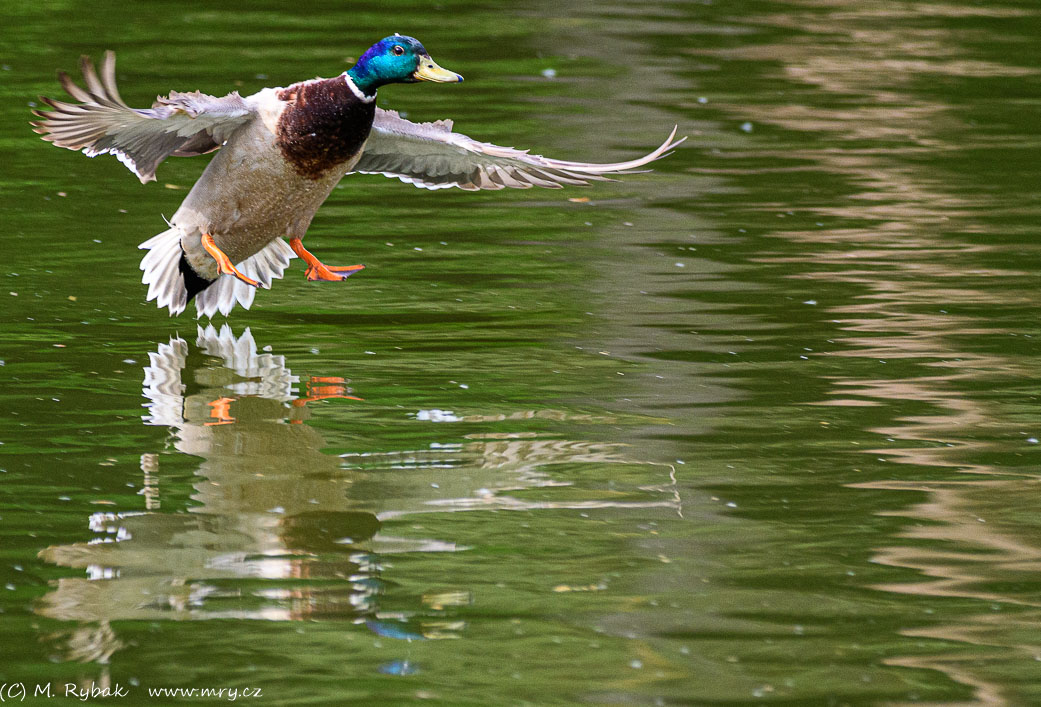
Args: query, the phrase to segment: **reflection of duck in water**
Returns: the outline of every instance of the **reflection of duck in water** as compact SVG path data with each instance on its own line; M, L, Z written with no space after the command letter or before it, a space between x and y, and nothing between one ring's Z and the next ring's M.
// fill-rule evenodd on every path
M275 526L302 513L315 513L344 508L347 478L340 472L337 458L320 453L325 441L316 429L302 423L309 414L304 404L312 400L326 398L360 399L350 395L342 378L312 378L305 386L306 394L302 397L295 391L299 379L288 370L283 356L258 352L249 328L237 339L226 324L218 334L212 326L200 330L196 348L201 360L194 366L187 343L177 338L150 355L150 365L146 368L143 394L149 414L144 417L146 424L169 426L174 432L173 446L177 451L204 458L197 473L209 481L195 485L194 499L202 503L193 513L227 516L233 513L238 523L255 522L265 526L284 515ZM333 482L329 475L339 475Z
M313 378L301 386L280 355L259 352L249 330L236 338L228 325L200 329L195 347L176 337L152 354L144 378L145 424L170 427L169 452L143 454L145 512L95 513L89 521L95 541L50 547L39 554L50 563L85 570L87 576L61 578L36 607L38 614L84 623L62 642L67 658L101 661L120 646L108 622L127 619L255 619L290 621L315 618L360 623L382 637L407 640L458 636L463 624L446 619L446 613L471 601L466 588L424 592L414 608L385 611L376 602L387 587L381 579L383 557L389 554L464 550L448 540L391 537L380 529L385 520L413 514L453 511L652 506L678 508L667 489L571 489L565 500L514 499L510 491L565 486L550 470L557 464L631 465L617 444L539 438L535 433L465 433L454 425L429 425L429 414L414 414L413 423L429 441L408 452L365 451L337 456L321 453L326 441L306 420L310 400L329 398L356 400L342 378ZM160 482L180 471L183 455L200 457L188 502L177 496L184 483ZM445 418L441 421L512 424L517 414L479 418Z
M100 536L90 543L48 547L40 557L59 565L85 569L87 577L62 578L37 607L38 614L92 623L67 640L70 656L90 660L112 651L96 644L118 644L107 622L117 619L199 619L230 618L292 620L320 616L374 618L373 600L379 589L378 568L374 557L357 546L375 535L380 523L373 514L350 509L346 493L351 481L336 457L321 453L323 437L306 423L307 401L328 398L354 399L341 378L314 378L305 384L304 396L296 392L298 381L281 356L259 352L248 329L238 338L227 325L218 332L212 326L199 330L195 348L176 337L151 354L143 385L147 424L169 426L174 450L201 458L188 513L160 512L159 465L179 462L177 456L149 453L142 456L146 513L95 513L89 525ZM301 584L302 578L344 580L325 584ZM252 579L272 580L259 590Z

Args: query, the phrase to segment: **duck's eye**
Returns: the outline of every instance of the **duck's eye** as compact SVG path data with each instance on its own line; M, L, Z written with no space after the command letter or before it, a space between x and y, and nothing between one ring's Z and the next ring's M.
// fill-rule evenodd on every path
M402 56L405 52L404 48L400 45L395 45L392 49L392 53L397 56Z

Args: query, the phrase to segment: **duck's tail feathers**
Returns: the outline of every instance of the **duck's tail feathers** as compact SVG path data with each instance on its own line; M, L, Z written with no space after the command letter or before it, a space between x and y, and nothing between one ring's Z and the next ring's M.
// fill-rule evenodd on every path
M172 317L184 311L189 299L180 265L183 254L181 243L182 231L174 226L138 245L140 249L147 249L148 253L142 259L139 267L143 271L142 282L149 286L146 301L156 300L157 307L162 308L167 307Z
M195 299L198 317L211 317L218 312L227 315L238 304L249 310L254 298L255 288L231 276L222 276L212 281L199 276L188 264L181 246L182 231L175 226L140 244L139 248L150 251L141 259L140 268L143 272L142 282L149 286L146 301L155 300L158 308L169 308L171 317L182 313L191 299ZM295 254L284 240L276 239L259 252L237 265L240 272L259 282L262 287L269 289L273 280L280 279Z
M218 312L225 315L229 314L237 303L245 309L249 309L253 301L256 288L230 275L220 277L215 283L200 292L196 298L197 317L211 317ZM269 290L273 280L282 278L291 261L296 255L284 240L277 238L262 250L235 266L242 274L259 282L260 286Z

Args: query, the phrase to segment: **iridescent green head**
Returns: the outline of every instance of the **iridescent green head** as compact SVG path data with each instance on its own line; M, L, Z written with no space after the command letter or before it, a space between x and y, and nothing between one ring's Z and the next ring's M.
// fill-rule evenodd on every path
M450 82L462 82L462 76L440 67L430 58L429 54L418 40L407 36L395 35L384 38L368 49L348 72L357 87L367 95L373 95L380 86L391 83L413 83L419 81Z

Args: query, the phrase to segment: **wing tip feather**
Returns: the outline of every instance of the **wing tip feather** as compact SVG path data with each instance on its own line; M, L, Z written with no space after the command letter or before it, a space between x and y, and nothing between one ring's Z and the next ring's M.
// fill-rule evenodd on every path
M221 103L222 99L204 95L197 91L190 94L182 94L178 111L194 118L205 111L213 111L214 117L209 121L202 121L191 130L182 125L169 126L161 122L169 117L169 113L129 108L119 95L115 77L115 52L106 50L97 66L86 53L80 57L79 65L86 88L77 84L66 71L57 71L59 83L72 100L58 100L43 96L38 97L42 107L31 111L36 120L29 121L34 132L57 146L80 151L90 157L105 154L113 154L144 183L156 181L155 168L167 155L178 154L178 149L193 136L205 131L214 139L216 150L223 142L220 131L233 130L249 112L249 108L237 91L231 94L234 111ZM220 121L239 122L230 127ZM169 137L166 133L176 133L176 137ZM201 154L195 151L185 154Z

